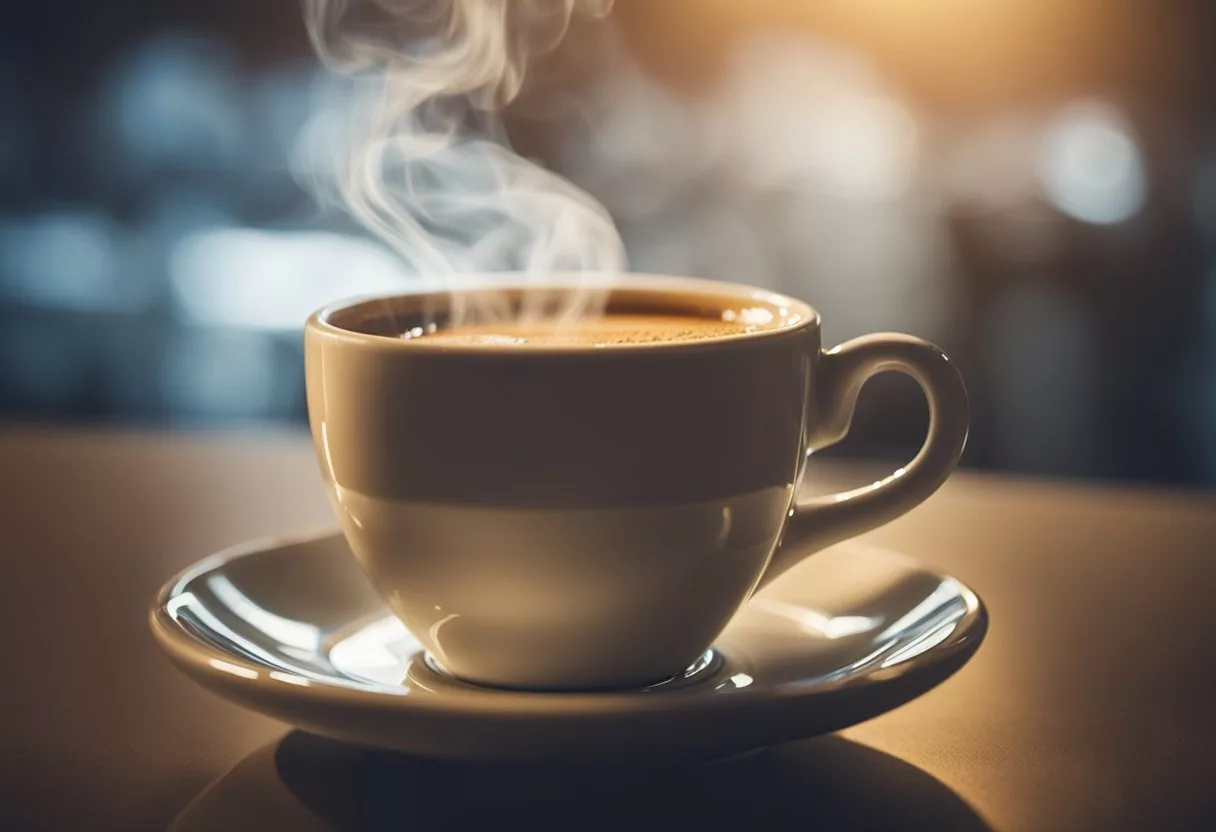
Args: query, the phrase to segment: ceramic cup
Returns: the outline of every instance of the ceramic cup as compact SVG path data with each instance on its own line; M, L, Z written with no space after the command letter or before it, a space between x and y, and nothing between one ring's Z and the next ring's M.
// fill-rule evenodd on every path
M318 459L343 531L373 585L443 669L470 682L511 688L584 690L644 686L678 674L701 656L753 592L814 551L888 521L914 507L937 489L958 462L968 430L968 402L961 376L941 350L920 338L897 334L870 335L823 351L818 313L800 301L750 287L650 277L611 288L607 311L729 319L742 314L780 321L782 325L719 338L603 347L470 346L399 337L413 327L444 320L445 311L484 290L408 295L331 306L310 317L305 332L308 411ZM887 370L903 371L920 383L930 406L929 434L915 460L872 486L799 505L794 494L810 452L840 440L847 432L859 389L870 376Z

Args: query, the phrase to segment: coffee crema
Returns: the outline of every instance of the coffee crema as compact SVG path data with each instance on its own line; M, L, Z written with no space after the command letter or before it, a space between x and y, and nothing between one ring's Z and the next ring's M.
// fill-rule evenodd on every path
M429 331L417 329L403 333L402 338L452 346L501 346L582 347L595 348L709 340L780 328L792 322L774 316L766 310L741 310L745 313L762 311L768 314L735 314L718 319L689 316L616 314L560 324L550 321L473 324Z

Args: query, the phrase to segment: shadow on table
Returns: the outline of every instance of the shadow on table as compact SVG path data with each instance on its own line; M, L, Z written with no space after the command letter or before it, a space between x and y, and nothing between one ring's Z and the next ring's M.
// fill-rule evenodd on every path
M173 832L268 830L314 830L603 829L607 830L738 829L918 830L988 832L989 827L960 797L927 773L894 757L836 737L817 738L722 762L673 768L499 765L435 761L353 746L296 731L250 755L196 798L171 825Z

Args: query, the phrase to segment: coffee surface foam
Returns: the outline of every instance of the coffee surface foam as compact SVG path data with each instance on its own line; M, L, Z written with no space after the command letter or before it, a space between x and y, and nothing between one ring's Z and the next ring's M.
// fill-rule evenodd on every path
M780 324L671 315L608 315L601 318L589 319L555 326L552 322L473 324L421 334L406 333L403 337L433 343L460 346L504 346L605 347L705 340L746 334L754 331L778 328Z

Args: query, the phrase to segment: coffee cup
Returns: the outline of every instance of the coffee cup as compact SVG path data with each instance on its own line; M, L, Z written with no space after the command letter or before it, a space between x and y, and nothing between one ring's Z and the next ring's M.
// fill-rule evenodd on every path
M420 641L434 665L470 683L521 689L597 690L648 686L677 675L700 658L750 595L814 551L898 517L932 494L956 466L968 431L968 400L959 372L938 347L910 335L876 333L822 350L819 315L802 301L747 286L643 276L606 287L602 316L566 322L510 322L530 293L526 289L476 288L354 301L330 306L310 317L304 333L310 425L325 484L351 549L387 605ZM929 434L914 460L871 486L799 503L795 494L810 454L847 434L859 390L868 378L887 369L907 373L919 383L929 403ZM452 310L475 308L491 296L507 322L453 325ZM548 289L550 298L582 291L573 282Z

